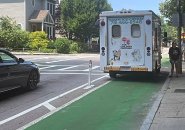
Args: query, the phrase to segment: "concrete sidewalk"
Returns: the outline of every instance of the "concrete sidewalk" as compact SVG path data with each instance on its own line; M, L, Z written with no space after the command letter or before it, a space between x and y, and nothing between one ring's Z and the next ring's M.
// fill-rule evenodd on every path
M162 98L161 102L158 108L152 123L149 130L185 130L185 62L182 63L183 74L181 74L178 78L174 77L173 77L169 79L168 80L166 88L163 90L164 94Z

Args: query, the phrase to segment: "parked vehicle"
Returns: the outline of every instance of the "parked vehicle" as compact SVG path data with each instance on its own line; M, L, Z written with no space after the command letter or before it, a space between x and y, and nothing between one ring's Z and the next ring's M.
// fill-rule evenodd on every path
M160 72L161 64L161 25L160 18L153 12L148 10L142 11L135 11L129 10L131 11L106 11L101 13L99 21L100 25L100 66L102 71L109 73L110 77L116 77L116 74L119 74L129 72Z
M14 89L20 87L26 88L31 90L36 88L40 80L40 76L39 69L33 62L27 61L21 58L18 58L8 51L4 49L0 49L0 92L2 92Z

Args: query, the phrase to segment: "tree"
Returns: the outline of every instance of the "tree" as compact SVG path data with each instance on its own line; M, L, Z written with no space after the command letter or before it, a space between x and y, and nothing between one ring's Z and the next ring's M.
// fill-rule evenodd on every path
M164 17L168 19L169 24L171 24L172 16L173 14L177 12L177 0L165 0L164 2L160 3L160 5L159 9L161 13ZM185 1L184 0L180 0L181 2L181 11L184 12L185 12Z
M0 47L5 47L16 48L20 48L25 47L28 42L28 33L25 31L21 30L21 28L17 25L15 21L12 21L14 20L8 17L1 17L0 20Z
M100 12L107 10L112 10L111 6L107 2L107 0L62 0L61 3L61 9L62 27L64 28L64 32L67 38L70 39L75 39L82 40L90 38L93 35L98 35L98 30L95 26L95 23L98 18Z

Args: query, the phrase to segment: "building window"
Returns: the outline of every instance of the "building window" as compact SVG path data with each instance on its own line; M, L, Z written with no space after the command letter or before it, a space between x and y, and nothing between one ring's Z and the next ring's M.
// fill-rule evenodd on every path
M49 10L50 14L53 15L54 15L54 13L55 5L53 3L49 3L48 1L47 6L47 10Z
M121 37L121 26L119 25L113 25L112 28L112 36L113 38L117 38Z
M32 6L35 6L35 0L32 0Z
M140 25L138 24L133 24L131 27L131 36L134 38L139 38L141 35Z

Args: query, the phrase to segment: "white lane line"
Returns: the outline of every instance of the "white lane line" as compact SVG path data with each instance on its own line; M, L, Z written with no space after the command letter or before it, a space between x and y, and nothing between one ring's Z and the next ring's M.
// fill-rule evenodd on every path
M58 108L53 111L52 111L45 115L33 121L22 127L16 130L22 130L27 128L33 125L46 118L62 109L79 100L91 93L104 86L110 82L111 81L107 81L107 82L99 86L92 89L78 97L68 102L62 106Z
M74 60L79 59L91 57L93 56L83 56L85 57L80 57L69 59L57 60L48 62L44 62L49 64L51 63L54 63L64 61Z
M92 70L99 68L101 66L95 66L91 68L93 69ZM84 69L86 70L81 70L84 71L89 71L89 69Z
M65 59L67 60L64 59L62 60L57 60L48 62L44 62L48 64L53 63L64 61L72 60L70 59Z
M71 75L88 75L88 73L48 73L42 72L39 74L44 75L44 74L49 75L68 75L66 74ZM91 73L91 75L105 75L105 73Z
M77 70L51 70L53 69L49 70L48 69L46 70L42 70L40 71L44 73L45 72L55 72L53 73L58 72L70 72L68 73L73 72L78 72L82 73L83 71L84 74L88 72L89 71ZM93 70L92 73L103 73L103 71L99 70ZM55 67L56 67L56 66L55 65Z
M58 71L66 70L69 69L74 68L80 66L78 65L74 65L76 66L65 67L67 68L58 69Z
M58 67L62 67L75 66L73 65L67 65L69 64L65 65L61 65L53 64L52 65ZM39 66L51 66L47 64L46 64L36 64ZM77 65L83 67L85 66L88 66L88 64L80 64L82 65Z
M15 115L4 120L0 121L0 125L4 124L21 116L28 113L29 112L34 110L44 105L45 104L55 100L64 96L70 93L86 86L87 85L89 84L87 83L85 84L84 84L80 86L68 91L64 93L62 93L62 94L50 99L45 101L45 102L39 104L24 111ZM108 76L106 75L104 76L103 76L92 81L92 83L104 78Z
M33 61L34 61L42 59L49 59L49 57L42 57L40 58L36 58L28 59L26 60Z
M51 68L56 66L49 66L40 68L38 69L41 70Z
M51 111L55 110L56 108L47 102L48 103L43 104L45 107Z

